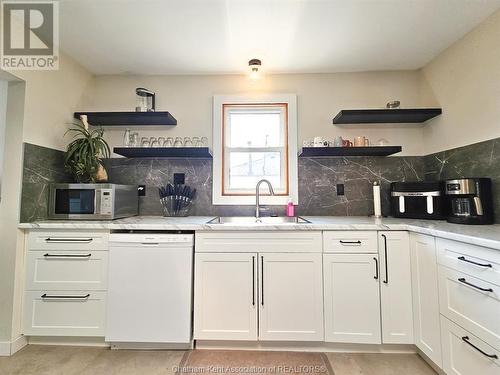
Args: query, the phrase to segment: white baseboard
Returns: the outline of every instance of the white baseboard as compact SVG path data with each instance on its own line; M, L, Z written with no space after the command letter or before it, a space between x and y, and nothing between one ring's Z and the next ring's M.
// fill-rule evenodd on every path
M104 337L84 337L52 336L29 336L28 341L29 344L44 345L50 345L73 346L83 346L104 347L108 347L111 345L104 341Z
M195 340L195 348L200 349L240 350L258 350L281 351L327 352L364 353L416 353L416 349L415 345L408 344L354 344L336 343L314 342L276 342L254 341L219 341Z
M21 349L28 344L28 339L24 336L20 336L18 337L12 341L8 342L0 342L0 356L10 356L12 355Z
M193 342L189 343L132 343L114 342L110 344L112 350L188 350L194 348Z

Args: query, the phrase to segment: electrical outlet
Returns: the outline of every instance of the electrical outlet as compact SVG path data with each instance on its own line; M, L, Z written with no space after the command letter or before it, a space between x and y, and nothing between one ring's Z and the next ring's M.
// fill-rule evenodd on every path
M345 193L344 184L337 184L336 187L336 191L338 196L343 196Z
M146 186L144 185L138 185L138 196L145 196L146 194Z
M174 183L175 185L180 184L184 184L185 182L185 174L183 173L174 173Z

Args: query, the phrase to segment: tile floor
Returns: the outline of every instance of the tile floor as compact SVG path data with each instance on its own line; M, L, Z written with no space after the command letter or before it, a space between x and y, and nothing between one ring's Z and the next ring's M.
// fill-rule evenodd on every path
M78 374L93 375L130 375L134 374L143 375L166 375L175 373L175 367L187 360L186 351L161 351L111 350L103 348L29 345L11 357L0 357L0 375L74 375ZM325 353L321 358L327 358L333 371L335 375L435 375L434 371L416 354L361 354ZM251 360L253 356L260 356L259 352L240 354L237 358L245 357L246 361ZM210 358L217 362L217 353L210 353ZM285 357L295 353L284 353ZM223 352L223 354L227 359L227 352ZM274 357L268 354L267 359Z

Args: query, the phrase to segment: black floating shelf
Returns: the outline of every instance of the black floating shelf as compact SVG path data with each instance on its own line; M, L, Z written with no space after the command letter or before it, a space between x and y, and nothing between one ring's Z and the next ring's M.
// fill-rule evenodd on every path
M402 146L370 146L368 147L304 147L299 157L328 157L351 156L386 156L394 154L402 151Z
M95 126L172 126L177 125L177 121L168 111L148 112L135 112L132 111L128 112L75 112L73 117L80 120L80 115L87 115L89 124Z
M333 124L354 124L377 123L422 123L439 115L443 112L441 108L422 108L418 109L368 109L342 110L337 114L333 120Z
M113 152L128 158L200 158L211 159L212 157L208 147L162 147L158 148L152 147L114 147Z

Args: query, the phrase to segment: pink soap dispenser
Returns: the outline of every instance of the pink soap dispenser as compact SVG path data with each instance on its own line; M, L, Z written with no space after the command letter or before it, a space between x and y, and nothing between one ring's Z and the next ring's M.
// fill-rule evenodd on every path
M295 215L295 208L291 197L290 199L289 197L288 202L286 208L286 216L290 217L294 217Z

